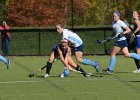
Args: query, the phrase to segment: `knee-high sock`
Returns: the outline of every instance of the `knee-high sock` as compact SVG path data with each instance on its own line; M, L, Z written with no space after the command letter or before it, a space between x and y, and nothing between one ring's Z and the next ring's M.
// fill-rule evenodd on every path
M86 76L86 73L78 64L77 67L74 69L81 72L82 75L83 73L83 76Z
M97 66L97 63L93 61L92 61L89 59L84 58L82 62L82 64L94 66Z
M116 57L114 56L110 58L109 69L110 70L112 70L112 72L116 63Z
M52 67L52 63L48 62L47 61L46 69L46 73L49 74L50 74L50 71Z
M6 65L8 62L8 60L2 56L0 54L0 60L4 62Z
M130 53L130 57L134 59L140 60L140 55L139 55L135 53Z
M140 64L139 60L135 59L134 60L138 70L139 68L140 70Z
M76 69L75 67L76 70L81 72L84 73L86 72L78 65L77 65Z

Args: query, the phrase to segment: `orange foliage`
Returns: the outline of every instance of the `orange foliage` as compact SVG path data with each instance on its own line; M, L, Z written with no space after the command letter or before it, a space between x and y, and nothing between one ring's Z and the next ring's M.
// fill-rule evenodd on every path
M5 17L5 19L9 20L11 26L48 26L55 25L57 23L67 23L65 22L69 19L71 19L71 0L12 0L14 1L10 3L8 7L7 13ZM74 3L81 1L79 0L73 0L76 2Z

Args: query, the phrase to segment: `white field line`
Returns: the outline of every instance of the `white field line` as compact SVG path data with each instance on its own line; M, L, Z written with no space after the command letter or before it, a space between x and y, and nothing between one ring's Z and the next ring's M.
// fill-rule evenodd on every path
M0 84L7 84L20 83L31 83L40 82L42 81L2 81L4 82L0 82Z
M47 79L44 80L43 81L40 80L40 81L23 81L21 80L21 81L0 81L0 84L16 84L16 83L39 83L39 82L47 82ZM112 79L112 78L88 78L86 79L87 81L118 81L118 79L115 78ZM140 81L140 78L125 78L125 79L123 79L124 81ZM77 81L77 80L70 80L70 79L61 78L62 80L57 80L57 81L65 81L66 82L68 81L69 82L69 81ZM83 81L85 81L85 79L83 79ZM45 80L46 80L46 81ZM81 81L82 81L82 80Z

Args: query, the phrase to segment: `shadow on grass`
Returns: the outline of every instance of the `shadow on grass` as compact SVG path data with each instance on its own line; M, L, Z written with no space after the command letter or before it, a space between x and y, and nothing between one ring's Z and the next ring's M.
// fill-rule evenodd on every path
M133 83L137 82L140 82L140 81L125 81L128 82L135 82Z
M114 72L115 73L133 73L131 72L126 72L122 71L124 72L118 71Z

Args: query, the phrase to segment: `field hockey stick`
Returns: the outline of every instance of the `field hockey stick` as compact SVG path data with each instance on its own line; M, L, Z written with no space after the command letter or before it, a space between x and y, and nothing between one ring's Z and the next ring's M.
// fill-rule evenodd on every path
M90 73L86 73L92 77L104 77L102 75ZM82 74L82 72L75 70L70 70L77 73Z
M36 71L35 71L31 74L29 74L29 77L32 77L36 75L42 70L47 67L45 66L44 66L40 68Z
M80 74L84 73L83 72L75 70L71 70L69 71L75 72ZM90 73L86 73L92 76L94 74Z
M29 74L29 77L34 77L32 76L36 75L42 70L47 67L46 65L40 68L36 71L32 72L34 73ZM56 60L55 58L53 62L55 62L59 60L59 58L56 58Z
M74 70L69 70L73 72L80 73L81 74L83 72L75 70L73 69Z
M97 43L100 44L108 42L118 37L115 36L113 37L109 37L103 40L97 40Z

